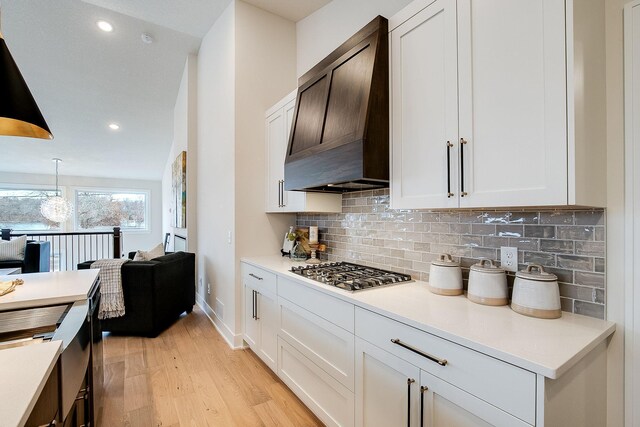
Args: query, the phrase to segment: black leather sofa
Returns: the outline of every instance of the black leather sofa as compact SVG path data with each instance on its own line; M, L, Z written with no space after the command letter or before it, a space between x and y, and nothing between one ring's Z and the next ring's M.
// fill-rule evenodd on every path
M168 327L184 312L190 313L195 303L195 254L184 252L176 252L148 261L131 261L122 265L122 282L125 306L125 315L119 318L105 319L101 321L103 331L108 331L113 333L154 337ZM78 269L88 269L94 261L88 261L78 264Z
M21 273L50 272L50 242L46 241L36 242L38 241L27 241L24 260L14 260L0 261L0 268L21 268Z

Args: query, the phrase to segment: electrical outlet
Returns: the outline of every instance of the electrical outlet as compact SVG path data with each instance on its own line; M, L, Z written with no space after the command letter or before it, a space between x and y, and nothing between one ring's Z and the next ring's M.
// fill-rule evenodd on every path
M501 267L508 271L517 272L518 264L518 248L514 247L501 247Z
M211 292L211 285L209 282L207 285L207 294L209 294L210 296Z
M232 232L230 231L228 231L227 238L227 243L230 244L232 243Z

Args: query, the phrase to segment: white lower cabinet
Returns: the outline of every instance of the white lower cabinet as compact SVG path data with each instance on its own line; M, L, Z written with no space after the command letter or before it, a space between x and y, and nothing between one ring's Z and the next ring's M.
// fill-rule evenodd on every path
M357 337L356 340L356 427L413 426L450 427L495 426L513 427L530 425L521 420L452 385L408 362Z
M508 413L482 400L447 382L424 371L420 373L420 410L419 415L422 419L421 425L433 427L467 427L486 426L509 427L525 427L530 425Z
M275 293L276 279L274 274L243 264L244 302L244 340L255 353L275 372L277 368L277 335L279 327L277 298Z
M326 426L352 426L354 417L354 393L347 388L306 357L292 345L280 336L278 342L278 367L277 374L282 380Z
M384 413L392 413L397 425L415 426L419 425L438 426L526 426L535 424L536 410L536 378L535 374L367 310L356 307L355 320L356 342L356 389L357 403L356 418L358 426L382 426L379 420L387 421L384 415L378 413L384 407ZM399 394L401 386L405 388L403 397Z
M531 425L536 423L536 375L531 372L470 349L381 315L358 307L355 314L355 333L357 337L370 343L392 355L465 392L469 396L473 396Z
M281 297L280 302L280 336L297 348L302 354L350 390L354 391L354 338L353 334L314 314L292 303Z
M278 309L276 299L272 296L261 292L248 286L245 286L245 330L244 339L252 350L274 371L277 369L277 333L278 329L277 314Z
M357 337L356 342L356 410L355 423L357 427L372 426L417 426L419 418L415 408L419 405L418 386L420 379L420 369L413 365Z
M327 426L353 426L354 416L354 305L317 291L310 289L290 280L278 277L278 296L280 329L278 333L278 375L294 392Z
M441 337L310 287L293 279L242 262L245 320L244 339L250 347L282 380L323 423L329 426L385 427L390 426L468 427L472 426L537 427L575 425L595 427L606 425L606 343L602 342L555 380Z

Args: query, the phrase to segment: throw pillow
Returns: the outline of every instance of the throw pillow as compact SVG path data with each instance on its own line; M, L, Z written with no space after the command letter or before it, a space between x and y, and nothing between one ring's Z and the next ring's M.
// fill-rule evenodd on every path
M27 239L26 235L14 239L9 241L0 241L0 261L23 261L25 256L26 245Z
M138 250L135 255L133 261L148 261L161 256L165 255L164 248L163 244L161 243L148 251Z

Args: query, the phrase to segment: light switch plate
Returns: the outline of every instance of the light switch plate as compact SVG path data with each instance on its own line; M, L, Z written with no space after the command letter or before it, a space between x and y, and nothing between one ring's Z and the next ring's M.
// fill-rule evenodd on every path
M501 247L501 267L508 271L517 272L518 264L518 248L514 247Z

